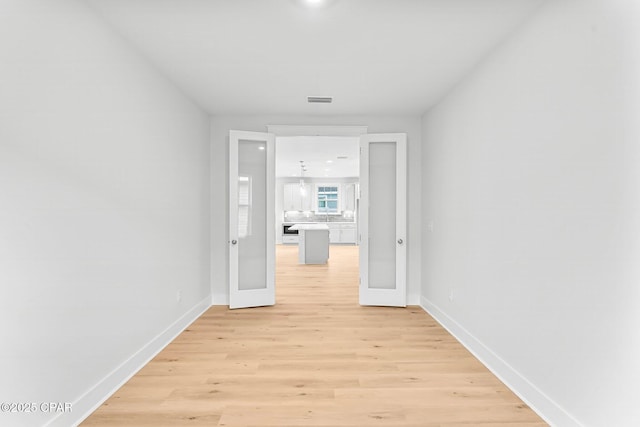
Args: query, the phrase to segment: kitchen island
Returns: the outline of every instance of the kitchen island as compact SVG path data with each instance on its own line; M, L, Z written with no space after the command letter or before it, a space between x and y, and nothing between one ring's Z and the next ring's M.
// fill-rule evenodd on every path
M299 242L298 240L299 264L326 264L329 257L329 228L326 224L308 223L297 223L290 227L291 230L298 230Z

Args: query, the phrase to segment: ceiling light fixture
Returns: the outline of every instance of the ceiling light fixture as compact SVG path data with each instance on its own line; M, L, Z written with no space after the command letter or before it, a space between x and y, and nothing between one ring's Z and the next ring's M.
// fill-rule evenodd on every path
M324 5L325 1L326 0L304 0L304 2L307 6L314 7L319 7Z
M296 3L297 3L303 7L310 9L323 9L328 7L333 4L337 0L290 0L292 1Z
M300 193L303 197L305 195L306 191L304 179L304 172L306 171L306 167L303 160L300 160L300 170L301 168L300 175L300 179L299 183L300 187Z

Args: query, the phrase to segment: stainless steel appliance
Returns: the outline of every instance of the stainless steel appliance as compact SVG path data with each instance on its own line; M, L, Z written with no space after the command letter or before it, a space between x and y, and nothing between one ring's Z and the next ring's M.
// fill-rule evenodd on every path
M283 236L290 235L298 235L298 230L291 230L290 227L291 227L295 224L283 224Z
M282 228L282 244L297 244L299 241L299 235L298 230L294 230L290 229L295 223L283 223Z

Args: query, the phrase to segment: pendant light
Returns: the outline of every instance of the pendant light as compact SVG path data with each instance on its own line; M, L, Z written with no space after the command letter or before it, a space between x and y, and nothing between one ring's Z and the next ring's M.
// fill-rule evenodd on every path
M306 167L303 160L300 160L300 170L301 168L300 175L300 179L299 183L300 187L300 193L303 197L304 196L306 192L304 178L304 172L306 171Z

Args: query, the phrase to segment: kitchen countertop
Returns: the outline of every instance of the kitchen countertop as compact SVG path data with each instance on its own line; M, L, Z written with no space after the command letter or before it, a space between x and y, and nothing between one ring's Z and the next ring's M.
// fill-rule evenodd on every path
M286 221L281 224L285 225L304 224L322 224L326 225L331 224L356 224L356 222L354 221L343 221L315 222L308 222L300 221L296 222Z
M292 226L291 225L290 230L329 230L329 226L323 223L294 223L296 224Z

